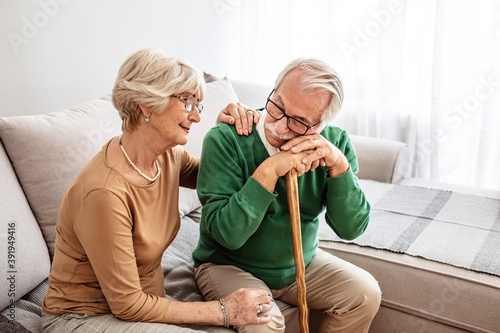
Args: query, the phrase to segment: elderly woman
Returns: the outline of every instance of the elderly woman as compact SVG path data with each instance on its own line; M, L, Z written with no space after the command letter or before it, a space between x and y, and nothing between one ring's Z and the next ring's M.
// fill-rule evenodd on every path
M199 159L192 156L179 146L185 144L192 124L199 122L204 94L204 82L199 72L181 59L168 57L158 50L146 49L138 52L128 58L120 68L113 91L112 100L122 119L123 134L108 141L94 158L90 160L69 187L62 202L56 227L56 248L49 280L49 289L43 303L43 332L142 332L193 331L185 327L174 327L165 324L238 325L255 323L255 311L263 304L263 311L268 311L272 306L268 295L263 289L241 289L218 301L206 302L181 302L165 297L163 273L161 265L162 254L175 238L180 225L178 210L178 186L194 188L197 178ZM234 123L234 118L246 118L245 107L232 105L219 114L219 120Z

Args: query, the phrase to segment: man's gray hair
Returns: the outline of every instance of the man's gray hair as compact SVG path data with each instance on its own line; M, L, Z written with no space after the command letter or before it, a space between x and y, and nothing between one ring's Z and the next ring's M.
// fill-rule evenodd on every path
M295 60L294 60L285 67L278 76L275 83L275 88L278 88L287 74L293 70L297 69L302 72L301 79L303 85L304 91L325 90L331 93L332 97L330 103L322 115L322 128L332 121L338 113L342 105L344 97L343 92L343 85L336 71L323 61L313 58L300 58Z

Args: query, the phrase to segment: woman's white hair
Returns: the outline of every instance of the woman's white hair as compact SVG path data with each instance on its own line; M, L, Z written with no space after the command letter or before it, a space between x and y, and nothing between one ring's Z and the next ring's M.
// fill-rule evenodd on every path
M342 105L344 97L343 90L343 85L341 80L336 71L323 61L313 58L300 58L295 60L294 60L285 67L278 76L275 83L275 88L278 88L287 74L296 69L302 71L301 80L304 91L310 91L325 90L331 93L332 99L331 97L330 103L324 112L321 118L322 122L321 126L322 128L332 121L338 113Z
M122 120L122 131L133 131L137 126L142 112L139 106L148 107L152 113L158 114L164 111L169 103L171 94L178 95L193 89L199 101L204 98L205 90L204 80L200 72L183 59L175 57L169 57L160 49L143 49L130 56L120 67L112 93L112 103L118 111Z

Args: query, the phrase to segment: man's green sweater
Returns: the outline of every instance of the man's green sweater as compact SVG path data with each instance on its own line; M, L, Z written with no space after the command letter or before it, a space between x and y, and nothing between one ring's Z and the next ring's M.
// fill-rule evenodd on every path
M222 124L210 129L204 140L197 184L198 195L203 206L200 228L200 240L193 254L196 267L207 262L223 265L234 265L252 274L263 281L272 289L282 289L295 281L295 270L285 176L279 179L272 194L252 177L253 172L269 155L255 127L249 136L241 136L236 133L234 126ZM328 126L320 134L343 152L350 164L350 169L339 177L332 178L328 177L326 167L320 167L299 177L298 182L303 250L305 266L310 262L318 246L318 216L326 207L326 221L339 237L350 240L356 238L364 232L369 221L370 206L359 186L356 175L358 166L354 148L346 132L338 127Z

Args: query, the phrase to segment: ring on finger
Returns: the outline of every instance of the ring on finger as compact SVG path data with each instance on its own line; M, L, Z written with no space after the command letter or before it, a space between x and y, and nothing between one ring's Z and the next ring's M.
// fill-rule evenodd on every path
M258 304L257 310L257 314L260 314L262 311L262 304Z

